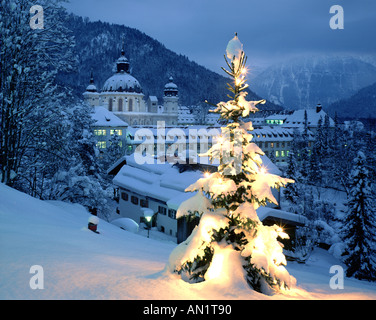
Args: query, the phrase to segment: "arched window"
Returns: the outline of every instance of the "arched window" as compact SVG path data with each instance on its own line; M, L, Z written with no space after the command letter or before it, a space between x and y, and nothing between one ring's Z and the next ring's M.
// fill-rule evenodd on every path
M113 102L112 98L109 98L108 110L111 111L113 111Z
M129 112L132 112L133 110L133 99L129 99L129 109L128 107Z
M119 99L118 102L118 111L121 112L123 111L123 99Z

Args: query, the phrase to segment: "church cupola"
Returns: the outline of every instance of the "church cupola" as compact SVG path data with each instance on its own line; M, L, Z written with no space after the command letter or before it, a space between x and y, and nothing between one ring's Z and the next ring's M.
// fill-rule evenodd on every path
M129 73L129 64L128 60L125 56L124 48L121 52L121 56L119 58L116 63L117 65L117 73Z
M97 89L94 83L93 71L92 73L91 71L91 74L90 83L86 89L87 92L97 92Z
M98 106L99 104L99 94L94 82L93 72L91 72L91 76L89 85L87 86L86 90L83 95L84 97L85 102L92 106Z
M166 84L164 90L164 108L163 113L166 113L172 115L177 115L178 113L178 99L179 101L178 94L178 89L177 85L173 82L173 78L171 76L169 79L169 83Z
M177 97L178 95L178 89L177 85L173 82L173 78L172 75L169 79L169 83L166 84L164 90L164 96L167 97Z
M122 48L121 55L116 62L117 68L116 73L111 77L106 80L102 88L102 92L107 92L130 93L135 93L142 94L142 89L140 84L137 79L133 77L130 73L129 67L130 65L128 60L125 56L124 48L123 50Z

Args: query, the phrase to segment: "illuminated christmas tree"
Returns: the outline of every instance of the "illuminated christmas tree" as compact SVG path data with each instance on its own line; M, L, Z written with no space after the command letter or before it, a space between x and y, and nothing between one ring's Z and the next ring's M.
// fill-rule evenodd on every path
M269 173L263 165L261 157L265 153L252 141L252 123L241 120L258 111L256 105L265 103L265 100L257 101L247 101L246 66L246 58L243 51L243 46L236 35L227 45L225 60L229 69L222 68L233 80L233 84L228 84L230 101L218 103L212 112L218 113L225 127L221 128L221 134L207 153L202 155L208 157L212 162L219 161L218 172L209 173L186 189L186 192L196 192L194 196L182 203L177 213L177 218L194 214L201 214L200 222L186 241L182 243L171 253L169 262L170 270L176 272L189 282L216 281L223 284L233 282L235 278L241 277L255 290L264 293L270 293L291 286L295 281L284 267L286 263L282 245L277 239L288 237L279 226L264 226L257 216L256 209L260 206L264 206L269 202L277 203L271 189L283 186L292 181Z

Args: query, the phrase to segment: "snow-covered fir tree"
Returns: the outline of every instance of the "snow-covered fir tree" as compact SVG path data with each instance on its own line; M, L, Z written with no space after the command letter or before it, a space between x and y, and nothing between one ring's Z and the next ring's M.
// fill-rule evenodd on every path
M49 150L42 145L33 145L33 143L47 143L48 139L42 139L41 134L52 122L60 108L59 101L62 101L65 97L60 87L56 85L56 76L58 71L70 71L75 60L72 52L74 41L66 27L65 20L65 11L62 7L59 0L42 0L37 3L43 7L45 16L43 29L34 29L30 27L30 9L35 5L35 1L27 0L1 0L0 21L1 40L0 51L0 154L0 181L12 186L20 176L21 163L25 163L26 154L32 162L32 157L42 150ZM31 186L36 175L30 176L30 170L24 178L29 178Z
M289 202L290 206L290 210L295 213L300 213L301 211L299 204L299 199L301 195L300 184L300 173L298 167L297 158L294 151L290 151L288 157L288 166L286 172L286 176L287 176L295 181L295 183L291 183L286 186L284 190L284 195L285 199Z
M115 131L111 136L108 142L108 146L102 156L100 163L104 171L105 170L106 170L113 164L122 157L124 153L123 150L122 141L119 135Z
M217 281L225 285L238 277L245 279L249 286L258 292L269 293L292 285L296 279L292 278L285 268L286 261L281 243L276 238L288 237L279 226L264 226L257 216L256 209L269 201L275 203L277 202L270 189L282 186L294 181L268 173L262 164L261 156L265 153L252 141L253 136L248 132L253 130L251 122L246 123L241 120L259 109L255 106L266 101L246 101L246 60L240 40L235 36L229 43L226 51L229 70L223 69L235 82L227 85L232 94L230 101L218 103L213 111L219 114L226 126L221 129L221 135L206 155L213 161L219 159L218 171L205 176L186 189L187 192L196 192L194 196L180 205L177 214L177 218L197 213L201 215L199 224L188 239L177 247L170 255L170 270L179 273L185 280L198 282L206 280Z
M104 209L106 204L105 195L95 152L96 139L93 133L90 110L84 106L71 108L75 104L69 89L59 85L57 74L72 71L76 65L76 58L74 54L74 40L68 28L66 11L62 6L63 0L42 0L38 2L44 13L44 29L31 28L30 21L31 17L30 10L36 3L30 0L1 1L0 21L1 36L0 57L1 61L0 76L1 93L0 98L0 181L40 199L55 199L79 203L89 208Z
M67 147L67 155L61 162L57 171L51 181L50 194L48 198L58 200L81 204L90 210L96 209L101 214L106 215L108 195L105 190L106 184L102 177L100 168L97 157L98 151L96 145L97 141L93 131L93 126L94 121L91 116L92 112L92 108L86 104L82 104L71 108L68 119L68 123L65 142Z
M346 204L347 208L346 216L343 223L342 233L346 248L346 257L345 262L348 267L346 274L349 277L353 276L358 279L363 279L376 281L376 206L375 196L372 192L369 177L369 172L367 168L367 161L364 153L360 150L354 160L353 168L350 175L350 180L348 199Z

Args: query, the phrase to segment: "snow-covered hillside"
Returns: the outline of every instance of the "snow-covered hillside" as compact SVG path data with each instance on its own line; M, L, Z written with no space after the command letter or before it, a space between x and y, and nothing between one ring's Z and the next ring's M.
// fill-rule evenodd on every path
M56 202L43 202L1 184L0 185L0 299L141 299L145 300L184 299L226 299L376 299L376 284L345 278L343 290L332 290L329 285L330 279L333 275L329 273L329 267L341 264L325 251L319 250L314 253L306 264L288 263L287 269L297 280L297 287L285 293L272 296L266 296L255 292L240 283L234 283L229 287L224 288L220 283L208 281L196 284L189 284L167 271L166 265L171 251L177 246L173 241L151 238L125 231L100 219L98 227L99 234L89 231L87 227L89 215L81 206ZM30 281L37 273L30 273L30 268L36 265L43 267L43 289L31 289Z

